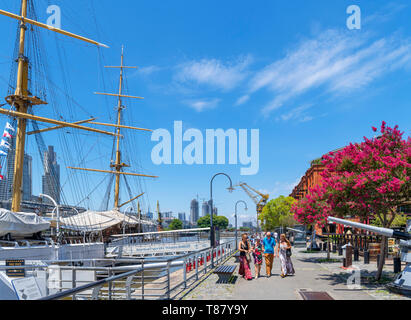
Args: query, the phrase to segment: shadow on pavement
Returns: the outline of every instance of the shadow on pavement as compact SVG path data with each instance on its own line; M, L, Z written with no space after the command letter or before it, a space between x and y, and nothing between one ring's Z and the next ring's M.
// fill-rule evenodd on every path
M238 276L234 275L228 278L222 278L217 280L216 283L217 284L233 284L233 285L237 282Z

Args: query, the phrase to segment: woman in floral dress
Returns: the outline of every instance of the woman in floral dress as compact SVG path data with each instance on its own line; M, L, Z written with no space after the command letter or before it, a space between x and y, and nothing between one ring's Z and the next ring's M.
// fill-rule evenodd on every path
M239 274L243 276L245 279L250 280L252 279L252 276L250 268L250 263L249 259L250 259L251 246L248 240L247 234L243 233L245 234L242 234L242 238L238 245L238 249L240 252L240 261Z
M294 275L295 271L290 256L287 256L287 250L291 248L291 244L284 234L281 234L280 239L280 243L278 249L279 256L281 264L281 268L282 270L281 277L283 278L289 275Z
M260 273L262 262L262 246L260 238L256 238L256 240L255 244L253 248L253 253L255 269L255 276L256 280L260 275Z

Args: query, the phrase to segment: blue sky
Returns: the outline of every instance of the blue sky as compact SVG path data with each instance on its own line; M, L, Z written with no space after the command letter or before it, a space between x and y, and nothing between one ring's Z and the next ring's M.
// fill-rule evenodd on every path
M411 19L411 7L407 1L354 1L361 9L362 30L348 30L346 26L346 9L353 1L260 1L254 4L247 1L107 1L60 1L36 0L39 19L45 23L47 4L58 4L62 10L62 28L92 38L109 45L110 49L100 49L41 30L50 71L59 88L69 88L70 94L81 106L72 106L76 113L69 113L62 102L55 112L68 120L83 120L90 115L97 116L101 122L113 121L115 100L92 95L96 91L114 92L117 88L117 73L102 66L118 64L121 45L125 46L125 64L140 66L138 70L128 71L127 92L132 95L144 96L144 101L126 100L127 124L154 129L163 128L172 131L174 120L182 120L184 129L260 129L260 159L258 175L240 176L240 165L154 165L149 155L156 142L150 141L150 133L127 132L135 142L129 155L138 166L130 171L159 175L157 180L145 179L146 202L153 208L157 199L163 211L188 212L190 201L198 195L200 200L209 198L209 180L213 174L222 171L230 175L234 182L242 181L275 197L281 194L287 195L307 169L310 161L329 151L372 135L371 126L378 126L383 119L390 125L398 124L408 135L411 128ZM63 148L58 146L62 133L52 133L43 136L47 144L55 144L62 168L62 175L67 187L67 198L75 202L82 196L75 196L75 184L71 184L72 173L63 168L76 160L76 152L85 152L83 166L94 168L107 169L112 142L110 138L92 134L82 134L68 142L82 144L74 146L72 159L68 159ZM247 213L239 210L243 222L255 217L254 205L240 189L230 195L225 189L227 182L220 176L214 183L214 201L220 212L231 219L235 201L245 199L250 209ZM0 63L0 89L6 93L14 44L16 24L8 18L0 17L2 36ZM80 193L84 195L102 180L105 176L89 174ZM98 206L105 189L102 184L90 197L89 206ZM0 0L0 8L15 12L19 11L15 1ZM39 115L52 116L50 108L43 106L38 109ZM39 175L34 182L34 193L38 193L41 185ZM28 151L35 154L35 144L28 142ZM40 175L41 165L37 163L32 166ZM137 180L130 179L132 186L139 189ZM121 194L124 201L128 200L127 194ZM56 50L56 41L61 51Z

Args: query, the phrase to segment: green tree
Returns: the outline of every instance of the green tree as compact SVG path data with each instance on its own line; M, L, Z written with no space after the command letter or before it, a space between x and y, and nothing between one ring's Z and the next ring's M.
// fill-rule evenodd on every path
M397 214L394 218L390 226L391 227L405 227L407 223L407 215L405 214ZM375 226L382 227L383 227L383 224L378 216L376 218L371 224ZM386 216L391 220L391 215Z
M295 226L296 222L293 217L293 213L290 212L291 207L295 200L295 199L291 197L280 196L271 200L265 205L259 218L261 225L264 230L271 230L279 226Z
M213 224L219 228L220 230L225 229L227 228L229 221L227 220L229 219L224 216L219 216L213 215ZM198 227L201 228L205 228L210 227L210 216L209 214L207 215L202 217L198 219L197 224Z
M168 230L178 230L183 228L183 224L181 220L177 219L173 219L169 225L167 229Z

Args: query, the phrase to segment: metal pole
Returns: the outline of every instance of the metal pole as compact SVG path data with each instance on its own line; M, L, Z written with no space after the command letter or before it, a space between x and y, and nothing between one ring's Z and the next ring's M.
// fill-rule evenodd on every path
M183 273L184 289L188 288L187 287L187 277L186 272L187 264L187 260L185 257L183 267Z
M237 218L237 206L239 202L244 203L245 207L245 210L249 210L248 209L246 202L242 200L238 200L235 204L235 242L237 246L238 242L238 235Z
M142 261L142 272L141 270L142 274L142 300L144 300L144 287L145 283L144 276L145 271L144 268L144 258Z
M76 286L76 271L73 267L72 272L72 288L75 288ZM73 300L76 300L76 294L74 293L72 297Z
M198 280L198 264L199 264L198 260L198 256L196 255L195 254L194 258L196 270L196 280Z
M111 280L108 284L108 299L111 300L112 300L112 284ZM111 268L110 269L109 267L108 274L109 279L112 275L112 271Z
M226 174L224 173L218 173L214 175L210 181L210 207L211 211L210 216L210 233L211 231L210 238L210 245L213 249L215 246L215 236L213 222L213 211L214 213L213 206L212 188L212 184L215 177L219 175L223 175L227 177L228 178L230 183L230 187L228 188L230 192L233 190L232 181L230 177ZM212 255L211 260L211 266L213 269L214 265L214 260Z
M170 286L171 288L170 283L170 263L168 260L167 265L167 299L170 300Z
M56 230L57 238L58 238L60 231L60 220L59 222L60 216L59 207L57 203L51 196L44 194L39 194L40 197L44 197L48 199L53 202L54 206L56 207L57 219L56 226Z

